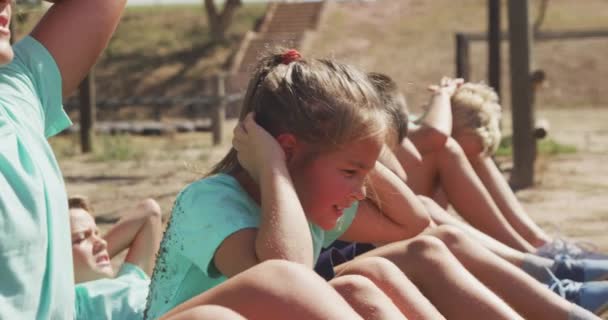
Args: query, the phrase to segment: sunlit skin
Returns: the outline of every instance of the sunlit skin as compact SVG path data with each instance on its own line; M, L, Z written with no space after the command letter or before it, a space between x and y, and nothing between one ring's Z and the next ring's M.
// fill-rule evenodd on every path
M289 162L289 166L295 188L308 220L326 230L332 229L343 213L344 209L349 208L354 202L365 198L364 182L367 175L374 166L383 146L383 142L380 137L371 137L348 143L333 152L319 154L310 159L310 154L305 145L300 152L296 152Z
M75 282L77 283L94 280L102 278L113 277L114 273L107 250L107 243L101 236L93 217L85 209L75 208L70 210L70 216L73 262L74 266Z
M481 138L474 133L455 129L452 135L453 137L458 143L461 147L469 159L475 157L480 156L483 150L483 146Z
M10 38L11 36L9 27L11 18L11 1L7 0L0 0L0 65L6 64L12 61L14 54L10 42Z

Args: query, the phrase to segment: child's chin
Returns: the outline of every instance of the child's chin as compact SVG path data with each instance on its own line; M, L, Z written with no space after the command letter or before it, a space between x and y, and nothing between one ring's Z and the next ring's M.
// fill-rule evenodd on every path
M336 224L337 224L337 220L332 220L334 221L326 221L322 224L317 224L319 227L326 231L330 230L334 228L335 228Z
M14 54L11 47L10 46L9 42L4 40L5 39L0 39L0 66L6 64L10 63L13 60Z
M109 277L111 278L115 276L113 268L110 266L106 266L108 267L103 267L102 269L98 271L100 278L105 278Z

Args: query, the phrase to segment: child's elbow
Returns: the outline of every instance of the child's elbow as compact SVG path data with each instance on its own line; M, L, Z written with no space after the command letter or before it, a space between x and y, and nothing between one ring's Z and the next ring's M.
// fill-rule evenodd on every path
M444 148L447 142L450 137L450 133L440 129L436 128L429 127L427 131L427 137L426 141L427 141L426 145L428 149L436 151Z
M420 234L428 228L431 223L431 219L426 213L422 214L422 213L416 213L409 215L409 216L406 222L401 224L399 228L400 230L396 240L400 240L409 239L416 236Z
M155 200L151 198L147 198L139 203L138 206L145 214L144 214L147 219L160 221L162 217L162 213L161 209L159 205Z
M424 126L418 130L415 135L416 136L412 135L412 139L416 140L415 144L417 148L421 154L425 154L437 152L444 148L450 137L450 132L443 130L439 128L428 126Z

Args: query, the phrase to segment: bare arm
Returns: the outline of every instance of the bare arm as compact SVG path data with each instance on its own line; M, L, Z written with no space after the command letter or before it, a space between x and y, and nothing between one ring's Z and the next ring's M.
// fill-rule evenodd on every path
M411 132L410 137L414 143L422 153L430 152L442 147L451 135L452 129L451 97L457 88L464 81L461 79L452 79L444 77L441 81L439 86L435 85L429 87L432 93L430 101L425 114L419 123L420 127Z
M379 157L378 161L399 178L403 181L407 181L407 175L405 171L401 165L395 153L400 147L396 146L394 151L389 148L388 145L385 145Z
M312 240L305 215L288 172L286 165L280 166L269 165L262 173L260 182L261 188L262 218L256 240L256 252L260 261L275 259L283 259L304 264L313 267L313 253Z
M250 114L235 130L235 136L233 143L239 155L239 161L259 187L261 207L261 221L258 229L247 229L237 232L223 241L214 256L215 265L225 276L232 276L261 262L272 259L281 259L299 263L313 267L313 253L312 240L304 211L300 203L288 171L284 153L277 141L262 128L257 125Z
M47 12L30 34L49 50L58 66L62 77L63 90L63 97L67 96L76 89L81 81L89 71L107 44L118 23L127 0L56 0Z
M137 205L133 211L119 220L117 224L111 228L104 237L108 244L107 250L111 258L126 249L129 249L125 261L137 265L148 274L152 272L155 256L159 247L162 235L161 210L155 200L147 199Z
M488 157L470 159L472 165L475 171L490 194L492 198L504 216L517 232L525 238L529 242L536 247L541 246L551 240L549 236L535 223L527 213L509 186L494 162Z
M381 164L379 162L369 176L371 186L368 199L361 201L355 218L351 226L340 239L351 241L370 242L388 242L410 238L422 232L430 224L430 218L424 206L402 180Z
M309 267L313 266L313 255L312 240L305 216L290 179L285 166L281 168L277 166L260 175L261 199L262 214L259 229L248 229L240 230L224 240L216 252L214 258L215 265L221 273L228 277L233 276L264 261L274 259L281 259L301 263Z

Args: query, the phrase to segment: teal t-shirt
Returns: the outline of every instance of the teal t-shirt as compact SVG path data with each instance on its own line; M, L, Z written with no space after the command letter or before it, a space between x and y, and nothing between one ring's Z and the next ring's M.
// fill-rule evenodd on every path
M261 208L246 192L232 176L223 173L194 182L186 187L177 197L167 231L165 232L152 278L148 300L146 319L156 319L183 302L227 280L216 268L213 262L214 254L225 238L242 229L259 227ZM313 240L315 261L318 257L322 246L327 246L337 239L351 224L358 207L356 203L346 211L334 229L326 231L313 224L308 224Z
M62 107L62 86L60 72L50 53L35 39L27 37L14 46L15 58L10 64L0 66L0 319L69 319L73 317L74 295L74 285L67 197L62 176L52 151L46 139L64 129L71 124Z
M75 319L80 320L112 319L121 320L135 320L142 319L148 293L149 279L145 272L135 265L128 263L124 263L115 278L106 278L77 284L75 290L76 295L75 314Z

